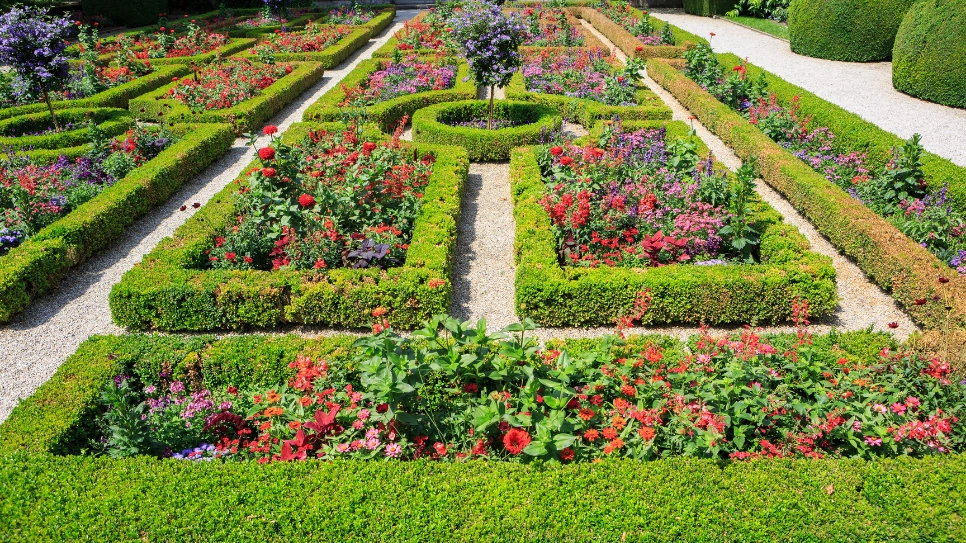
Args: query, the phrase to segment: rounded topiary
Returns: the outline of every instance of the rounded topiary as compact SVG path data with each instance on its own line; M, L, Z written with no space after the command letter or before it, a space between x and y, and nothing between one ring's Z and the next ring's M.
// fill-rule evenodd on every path
M916 0L791 0L788 22L791 48L793 52L808 56L841 61L863 62L887 60L891 57L895 36L904 14Z
M457 126L460 122L486 121L490 103L481 99L437 104L416 111L412 118L413 140L417 142L464 146L471 161L492 161L508 159L512 148L539 143L542 136L560 128L562 120L556 110L548 106L531 102L499 100L494 103L494 120L511 121L515 126L497 129L478 128L473 126Z
M927 100L952 106L966 108L966 0L923 0L910 9L899 28L893 51L893 84L897 90Z

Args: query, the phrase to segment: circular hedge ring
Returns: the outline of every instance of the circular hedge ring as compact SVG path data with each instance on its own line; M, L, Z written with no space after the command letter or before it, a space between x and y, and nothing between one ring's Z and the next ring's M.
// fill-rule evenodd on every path
M924 0L913 6L906 15L898 31L893 52L893 84L897 90L925 100L966 109L966 0Z
M802 55L833 60L860 62L880 61L891 58L895 36L904 14L916 0L793 0L790 5L788 22L791 50Z
M0 146L5 147L11 146L17 149L32 149L53 150L86 145L90 139L90 131L89 122L94 122L108 136L116 136L125 132L134 124L134 117L128 110L115 108L70 108L56 111L56 118L62 129L60 132L48 132L54 126L49 111L8 118L0 121Z
M463 146L467 151L471 161L487 161L508 160L512 148L539 143L542 133L560 128L562 121L556 110L547 106L530 102L500 100L494 103L494 122L509 123L515 126L489 130L484 127L488 114L489 102L484 99L436 104L416 111L412 117L413 140L417 142ZM459 123L476 123L482 120L483 128L468 126L455 126Z

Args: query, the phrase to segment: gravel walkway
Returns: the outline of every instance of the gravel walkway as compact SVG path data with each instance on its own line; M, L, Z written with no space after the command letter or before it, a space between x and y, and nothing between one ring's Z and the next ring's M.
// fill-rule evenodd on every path
M704 38L715 32L711 42L715 51L732 53L785 79L903 138L909 138L915 133L922 134L924 148L966 167L966 110L948 107L920 100L896 91L892 85L891 62L865 63L850 63L811 58L792 53L788 42L723 20L685 14L682 10L655 9L651 12L661 19Z
M193 214L193 202L204 203L240 174L245 166L254 158L254 152L246 146L247 140L238 139L227 154L160 206L132 225L112 247L71 271L56 290L41 298L0 330L0 420L4 421L20 398L25 398L50 377L69 355L91 335L124 333L111 322L108 298L111 287L164 237L169 236ZM275 124L283 131L294 122L299 122L305 109L342 80L360 61L370 58L372 52L385 43L404 21L416 15L418 11L398 11L394 26L352 56L338 69L327 71L322 81L307 91L266 124ZM188 204L187 212L179 211L180 205ZM268 138L262 137L261 146L268 142Z

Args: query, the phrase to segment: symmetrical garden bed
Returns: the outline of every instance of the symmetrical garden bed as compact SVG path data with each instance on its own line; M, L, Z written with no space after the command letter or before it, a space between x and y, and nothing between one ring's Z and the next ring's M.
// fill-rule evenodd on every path
M335 67L368 42L371 36L371 29L367 27L356 27L340 25L333 26L329 25L310 24L303 29L293 32L274 34L263 37L251 48L240 56L260 58L264 55L269 55L277 62L303 61L316 62L326 69Z
M99 61L105 63L114 59L119 49L124 48L130 49L139 59L150 60L151 64L157 66L176 64L187 64L202 65L218 59L230 56L252 46L255 40L246 38L233 38L213 33L208 36L223 36L209 45L196 45L185 37L176 38L170 37L175 42L167 48L157 50L163 51L163 56L157 58L151 57L148 51L152 48L158 48L160 42L158 38L159 33L152 36L144 34L123 35L102 40L98 44ZM188 40L182 46L180 40Z
M33 113L0 120L0 148L11 149L30 155L36 159L42 156L55 160L62 152L71 155L80 153L90 140L92 132L88 123L95 123L105 136L112 137L127 131L134 123L133 117L126 109L112 108L71 108L58 110L54 113L61 127L61 131L55 131L52 119L49 112Z
M389 233L380 233L367 256L371 264L345 263L345 256L325 242L318 246L328 252L311 257L297 253L298 244L271 257L274 270L246 269L259 264L258 252L249 267L243 245L236 250L230 235L221 233L239 222L236 194L249 188L252 180L242 179L226 188L148 256L113 288L110 300L114 321L133 329L192 330L250 327L272 327L287 322L349 327L367 327L374 309L388 310L388 318L394 325L411 328L427 317L448 310L451 287L450 279L462 190L468 169L467 155L461 148L402 143L402 156L431 164L432 172L426 187L419 194L420 205L408 232L401 233L412 237L400 254L396 247L403 242L379 241ZM380 133L363 133L355 143L341 151L353 165L363 153L394 144ZM340 132L344 125L294 125L285 134L286 145L302 141L318 128ZM265 157L245 171L256 171L254 180L276 176L274 152L266 152ZM346 193L347 202L335 208L365 219L372 210ZM315 209L317 201L296 195L295 208ZM372 182L394 184L395 174L375 178ZM365 184L352 190L364 196ZM296 262L311 259L302 269ZM300 174L300 179L307 183L309 174ZM397 261L388 267L384 257ZM336 232L330 239L346 239ZM278 161L289 155L280 151ZM211 270L213 257L219 263ZM318 205L324 204L319 193Z
M591 24L626 55L631 58L679 58L689 46L704 41L696 36L655 18L622 2L606 2L602 5L579 8L580 17Z
M439 13L426 11L419 14L415 17L404 22L403 28L398 31L382 46L372 53L374 58L389 58L395 55L397 50L405 55L412 54L423 56L432 56L438 54L454 54L458 51L458 47L449 34L447 22Z

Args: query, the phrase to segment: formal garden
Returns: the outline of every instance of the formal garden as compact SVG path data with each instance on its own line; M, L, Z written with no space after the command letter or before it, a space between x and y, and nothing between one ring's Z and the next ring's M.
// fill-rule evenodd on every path
M0 541L696 541L949 542L966 540L966 159L965 4L960 0L683 0L682 9L648 8L622 0L448 1L423 6L271 0L117 2L86 0L75 10L45 1L0 6L0 378ZM861 91L836 78L869 69L887 82Z

